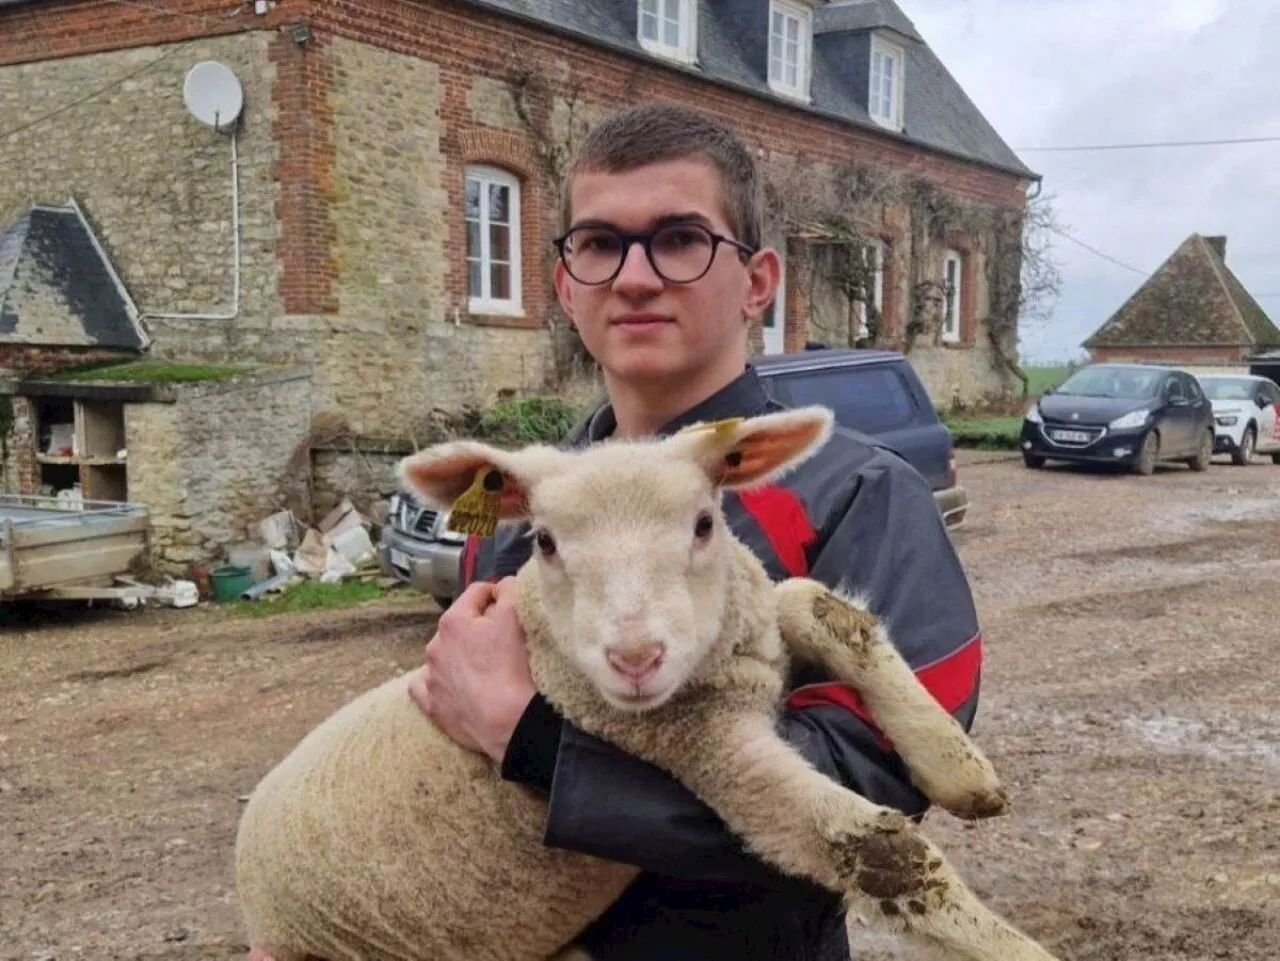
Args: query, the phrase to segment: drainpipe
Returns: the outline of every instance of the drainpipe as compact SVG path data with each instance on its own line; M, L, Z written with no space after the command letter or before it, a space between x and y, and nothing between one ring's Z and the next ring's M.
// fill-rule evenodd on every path
M241 284L241 246L239 213L237 133L233 128L230 137L230 157L233 227L233 291L232 306L229 312L221 313L144 313L143 319L231 320L238 316L240 306Z

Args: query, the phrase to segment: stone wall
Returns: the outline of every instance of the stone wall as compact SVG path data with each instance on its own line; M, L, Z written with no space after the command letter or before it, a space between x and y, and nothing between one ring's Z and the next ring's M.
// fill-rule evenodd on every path
M289 458L310 430L310 385L305 373L295 371L181 388L177 403L127 404L125 409L130 499L148 504L152 512L154 559L160 569L182 572L190 561L219 560L228 544L259 540L258 525L263 518L286 507L298 508L310 476L306 459L297 473L288 471Z
M0 113L6 127L21 125L102 87L106 78L137 75L58 116L0 140L0 226L12 223L34 202L61 204L76 198L141 312L148 313L220 313L232 308L233 283L230 139L199 123L183 105L185 73L200 60L217 59L233 69L244 90L245 107L238 139L242 266L240 316L234 321L146 318L155 356L218 360L245 353L242 332L266 329L280 313L276 257L278 188L273 170L277 149L271 135L274 69L267 56L269 34L254 33L198 40L185 47L147 46L0 66ZM258 338L258 346L279 349L267 339Z

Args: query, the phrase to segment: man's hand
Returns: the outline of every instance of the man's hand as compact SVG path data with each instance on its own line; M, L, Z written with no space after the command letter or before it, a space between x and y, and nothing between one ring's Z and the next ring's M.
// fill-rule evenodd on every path
M440 618L436 633L426 646L423 670L411 684L410 693L417 706L455 742L501 761L515 727L536 691L530 672L524 636L515 613L515 578L509 576L496 584L479 582L469 586Z

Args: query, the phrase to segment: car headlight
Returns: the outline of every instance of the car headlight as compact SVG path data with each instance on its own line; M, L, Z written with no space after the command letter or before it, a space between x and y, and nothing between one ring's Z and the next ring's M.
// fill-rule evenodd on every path
M1237 415L1223 415L1215 418L1217 424L1221 426L1233 426L1237 424L1239 419Z
M1039 424L1043 423L1043 419L1038 409L1038 404L1033 404L1026 413L1025 418L1029 423Z
M443 542L461 544L466 542L467 534L449 529L450 513L444 512L437 523L436 532L437 539Z
M1109 425L1111 429L1118 430L1132 429L1142 427L1147 421L1150 415L1150 411L1145 409L1140 409L1126 414L1112 421Z

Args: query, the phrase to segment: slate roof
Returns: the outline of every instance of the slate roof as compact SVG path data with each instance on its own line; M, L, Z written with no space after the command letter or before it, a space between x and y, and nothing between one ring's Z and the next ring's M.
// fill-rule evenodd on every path
M1280 331L1225 263L1225 238L1192 234L1082 346L1087 347L1152 347L1215 346L1280 347Z
M140 323L136 309L76 206L33 205L18 221L0 232L0 344L55 346L96 346L144 350L150 342Z
M788 107L871 130L877 134L934 149L1031 179L1040 179L1012 151L960 87L893 0L819 0L815 8L811 103L807 105L771 92L767 80L768 0L698 0L698 65L690 68L645 52L637 40L637 0L463 0L472 6L502 13L555 32L640 57L677 71L686 70L711 81L783 103ZM889 38L905 47L904 98L905 133L897 134L873 122L867 110L871 31L877 28L894 32Z

